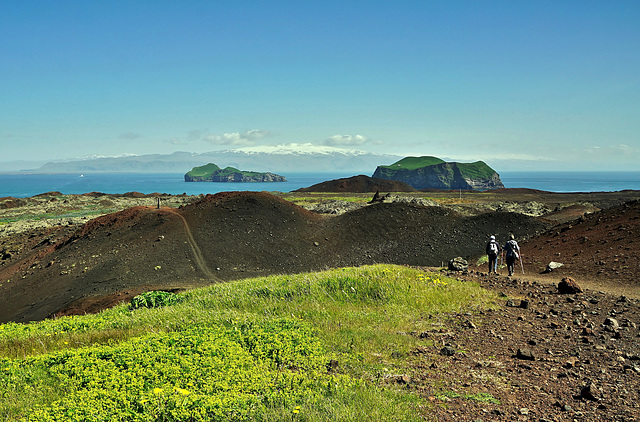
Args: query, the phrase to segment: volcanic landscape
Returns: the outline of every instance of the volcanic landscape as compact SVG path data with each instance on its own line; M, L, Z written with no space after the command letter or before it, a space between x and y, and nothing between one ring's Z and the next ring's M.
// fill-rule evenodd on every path
M498 291L510 299L501 310L477 315L450 315L440 331L424 334L443 347L452 344L465 352L443 356L430 368L417 367L408 387L428 397L426 387L436 376L445 382L477 383L480 391L489 384L471 376L491 356L501 364L488 369L507 377L510 388L490 393L501 399L502 406L451 399L438 416L439 420L637 420L639 414L640 358L638 354L640 314L638 310L640 261L640 191L560 194L539 191L506 189L488 192L397 192L381 201L367 203L373 192L342 194L335 196L360 198L360 202L327 198L327 194L297 193L229 192L205 196L131 195L63 195L53 192L26 199L0 198L0 216L10 222L0 225L0 291L3 299L0 322L28 322L59 316L97 312L148 290L182 291L205 285L256 276L322 270L328 268L379 263L391 263L441 271ZM503 243L512 232L522 247L522 266L514 277L487 275L485 265L476 265L490 233ZM98 206L116 212L97 212L94 216L29 219L25 215ZM584 291L571 295L561 295L555 287L563 277L572 277ZM469 270L462 272L446 271L448 261L459 256L469 261ZM534 349L533 359L522 360L521 349ZM616 319L614 330L607 329L607 318ZM546 269L551 261L563 265L550 271Z

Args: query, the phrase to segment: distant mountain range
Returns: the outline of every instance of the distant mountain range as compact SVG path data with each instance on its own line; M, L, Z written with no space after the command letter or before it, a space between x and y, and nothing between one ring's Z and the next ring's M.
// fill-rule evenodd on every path
M361 172L370 173L379 165L397 161L398 155L377 154L356 150L306 144L289 144L287 145L252 147L202 153L176 152L169 154L129 155L114 157L96 157L64 161L50 162L29 171L41 173L140 172L185 172L195 167L214 162L224 166L246 169L251 171L284 173L289 172Z

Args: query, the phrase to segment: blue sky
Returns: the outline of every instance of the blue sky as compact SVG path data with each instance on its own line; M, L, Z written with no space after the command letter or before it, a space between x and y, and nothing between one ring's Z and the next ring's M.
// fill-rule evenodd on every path
M177 151L203 152L249 146L309 143L404 155L433 155L459 161L483 160L498 170L639 170L640 152L640 1L411 1L389 2L361 1L37 1L23 0L0 2L0 161L57 159L95 155L166 153Z

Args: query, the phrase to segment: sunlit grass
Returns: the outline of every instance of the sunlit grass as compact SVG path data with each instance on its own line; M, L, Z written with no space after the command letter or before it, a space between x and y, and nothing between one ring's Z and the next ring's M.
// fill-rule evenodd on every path
M416 333L429 329L432 315L465 311L492 306L495 296L476 285L400 266L379 265L294 275L272 276L219 284L181 294L175 304L158 308L119 306L96 315L58 318L36 324L0 324L0 385L6 386L0 398L0 414L8 415L5 420L92 420L116 419L129 420L372 420L419 420L419 399L405 390L382 383L386 370L402 371L420 340ZM117 405L117 412L106 404Z

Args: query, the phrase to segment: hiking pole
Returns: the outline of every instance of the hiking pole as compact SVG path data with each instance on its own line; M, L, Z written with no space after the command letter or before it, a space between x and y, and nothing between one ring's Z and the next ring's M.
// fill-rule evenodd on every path
M522 254L520 253L519 259L521 264L522 273L523 275L525 274L523 264L522 258Z

